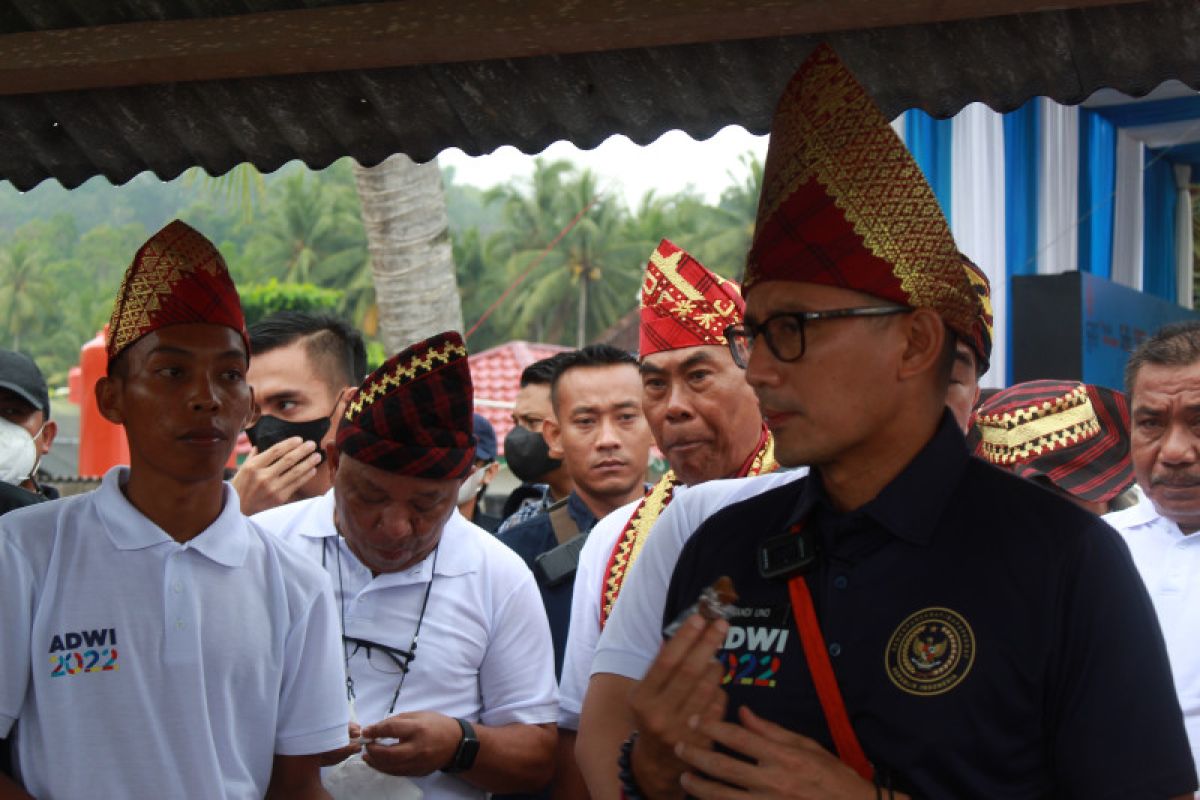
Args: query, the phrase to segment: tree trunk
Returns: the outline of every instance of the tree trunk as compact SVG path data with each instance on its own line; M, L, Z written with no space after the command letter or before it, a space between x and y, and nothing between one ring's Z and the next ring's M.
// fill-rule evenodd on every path
M417 341L446 330L463 331L463 320L449 233L443 185L437 159L420 166L404 155L398 153L371 169L354 164L354 171L371 260L378 310L381 337L388 353L392 354Z
M583 348L586 343L586 323L589 282L585 271L580 277L580 292L578 302L577 337L576 348Z

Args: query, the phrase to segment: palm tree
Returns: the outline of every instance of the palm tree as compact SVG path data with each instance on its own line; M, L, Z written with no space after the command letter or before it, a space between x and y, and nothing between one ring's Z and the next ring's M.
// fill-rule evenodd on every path
M572 341L579 347L635 306L644 260L656 242L628 237L626 229L627 213L610 195L601 193L595 175L587 170L577 173L568 162L547 163L538 159L528 188L513 184L498 190L504 199L506 229L500 232L494 252L505 259L508 280L514 280L541 259L521 289L520 303L510 303L497 314L511 336L561 342ZM552 250L546 250L557 235L584 211L573 227Z
M41 303L47 291L47 285L43 280L46 264L44 255L35 243L26 239L18 239L5 251L0 251L0 307L3 311L6 331L10 336L11 350L20 350L21 333L37 320Z
M355 164L354 171L374 280L382 340L390 354L418 340L444 330L463 330L462 313L450 241L441 172L436 160L420 165L400 153L373 167L365 168Z

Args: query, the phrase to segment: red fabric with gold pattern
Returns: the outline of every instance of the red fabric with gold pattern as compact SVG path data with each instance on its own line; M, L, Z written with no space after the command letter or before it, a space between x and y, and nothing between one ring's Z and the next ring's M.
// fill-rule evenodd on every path
M993 311L990 296L990 281L980 268L964 255L961 255L962 262L971 286L975 293L978 306L976 310L977 316L971 335L965 342L973 349L981 367L981 373L987 369L990 361L994 331Z
M947 223L933 193L911 155L867 93L826 44L815 49L786 87L773 119L754 239L748 258L742 292L745 296L760 282L774 280L817 283L859 291L897 304L935 309L954 332L969 342L976 322L978 304Z
M111 316L106 346L109 364L128 347L150 332L170 325L196 323L224 325L238 332L246 346L247 356L250 351L245 322L238 294L223 258L215 246L199 232L176 219L156 233L139 249L125 275Z
M462 478L469 474L474 463L475 446L473 410L473 387L465 344L457 332L449 331L421 341L398 353L369 375L351 398L337 431L336 444L342 454L391 473L434 479Z
M639 338L639 358L660 352L704 345L726 346L725 327L742 322L744 304L737 284L712 273L689 254L664 238L649 260L642 284Z

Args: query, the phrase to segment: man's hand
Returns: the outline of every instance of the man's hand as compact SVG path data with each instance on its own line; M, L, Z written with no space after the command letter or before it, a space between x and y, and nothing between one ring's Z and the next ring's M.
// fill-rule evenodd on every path
M687 727L693 718L703 722L720 720L724 714L726 696L720 686L723 670L714 657L724 642L729 625L723 620L709 622L698 614L693 614L671 640L665 644L644 678L631 692L629 701L639 734L632 753L634 777L641 791L648 797L682 797L679 778L687 766L675 756L675 746L684 741L698 749L711 748L711 742L703 731Z
M239 496L242 513L248 516L289 502L299 488L316 474L321 458L315 443L298 437L291 437L278 443L261 453L254 448L231 481Z
M875 787L813 740L758 717L745 706L739 709L740 725L717 721L690 720L690 726L704 736L749 759L743 760L683 740L675 747L675 755L688 765L689 770L681 777L681 786L689 794L701 800L740 800L744 798L793 798L797 800L872 800L877 796Z
M375 743L366 745L365 761L377 770L393 775L416 777L428 775L448 765L456 753L462 737L462 729L454 718L434 712L424 711L397 714L362 730L362 736L371 739L397 739L397 743L388 745Z
M349 731L350 744L342 748L320 754L320 766L327 767L338 764L361 750L362 746L360 739L362 732L361 726L355 722L349 722Z

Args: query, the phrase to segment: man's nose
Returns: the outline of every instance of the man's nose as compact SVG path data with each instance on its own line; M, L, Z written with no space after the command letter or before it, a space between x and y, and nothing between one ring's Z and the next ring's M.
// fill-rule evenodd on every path
M1184 466L1195 463L1197 459L1197 446L1200 442L1189 426L1182 424L1171 424L1165 434L1159 452L1159 461L1167 465Z

